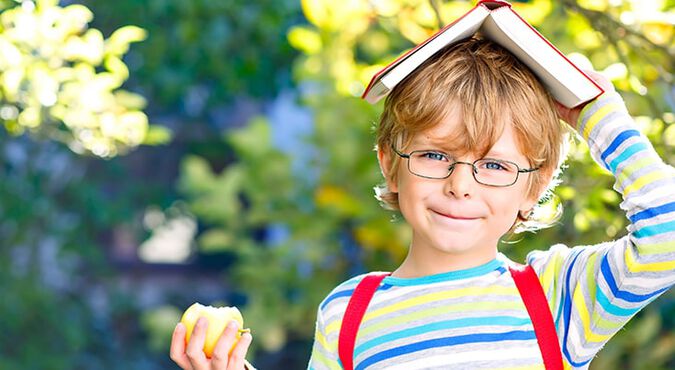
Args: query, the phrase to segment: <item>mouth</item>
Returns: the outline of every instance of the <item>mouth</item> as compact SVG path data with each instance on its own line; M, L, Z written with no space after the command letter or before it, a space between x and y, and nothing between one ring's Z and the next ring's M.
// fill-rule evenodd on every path
M431 211L436 214L442 217L454 220L475 220L479 218L477 217L470 217L458 215L449 214L445 214L434 210L432 209Z
M479 225L478 221L480 218L469 217L458 215L452 215L441 213L430 209L431 213L431 217L437 225L441 226L450 230L472 230Z

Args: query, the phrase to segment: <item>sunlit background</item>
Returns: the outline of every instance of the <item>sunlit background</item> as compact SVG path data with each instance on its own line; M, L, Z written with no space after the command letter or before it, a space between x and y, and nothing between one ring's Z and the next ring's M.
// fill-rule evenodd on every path
M472 7L475 1L409 0L162 0L22 1L0 0L0 359L0 369L144 369L176 369L168 357L170 335L183 310L193 303L238 305L255 338L248 359L261 369L302 369L310 354L317 305L336 284L366 270L393 270L405 254L410 231L377 204L372 188L381 181L373 150L373 128L382 104L371 106L358 98L374 72ZM515 9L574 60L604 72L622 93L636 122L668 164L675 164L675 91L672 72L675 65L675 0L533 0L513 1ZM551 205L562 204L566 210L559 226L499 246L510 257L522 261L527 251L560 242L572 245L595 243L625 235L627 220L619 210L620 196L612 190L613 178L591 160L584 144L577 144ZM611 341L592 364L593 369L675 369L675 295L671 292L652 303Z

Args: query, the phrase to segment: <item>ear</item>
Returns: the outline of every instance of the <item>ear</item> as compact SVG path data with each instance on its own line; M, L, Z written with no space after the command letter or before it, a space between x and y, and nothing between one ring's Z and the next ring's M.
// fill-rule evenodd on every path
M378 162L383 176L386 182L388 190L391 192L398 193L398 186L397 182L393 181L390 173L389 172L393 160L391 150L384 150L378 146L377 151Z

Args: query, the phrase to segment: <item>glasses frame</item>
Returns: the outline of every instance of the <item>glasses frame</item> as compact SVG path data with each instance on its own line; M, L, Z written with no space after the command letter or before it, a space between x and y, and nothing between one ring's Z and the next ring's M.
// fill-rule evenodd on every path
M399 151L392 145L391 148L400 158L408 159L407 166L409 172L414 175L422 178L433 179L446 179L453 173L456 164L466 164L472 166L472 176L477 183L487 186L496 187L508 187L514 185L518 180L520 174L533 172L539 170L541 167L522 169L515 163L511 161L493 158L496 160L514 165L517 170L515 179L512 183L504 185L497 185L484 183L477 179L476 175L478 170L475 163L482 160L491 158L483 158L477 159L473 162L455 161L448 166L448 172L446 176L442 177L433 177L425 176L415 173L410 167L410 161L412 154L420 152L435 152L432 150L416 150L406 154ZM445 154L439 152L439 154Z

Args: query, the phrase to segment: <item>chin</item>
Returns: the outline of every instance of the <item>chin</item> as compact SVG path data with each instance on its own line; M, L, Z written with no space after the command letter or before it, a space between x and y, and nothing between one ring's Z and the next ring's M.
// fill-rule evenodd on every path
M469 244L462 242L458 239L457 241L449 242L448 241L435 243L434 248L440 251L450 254L464 254L475 250L476 248L473 243Z

